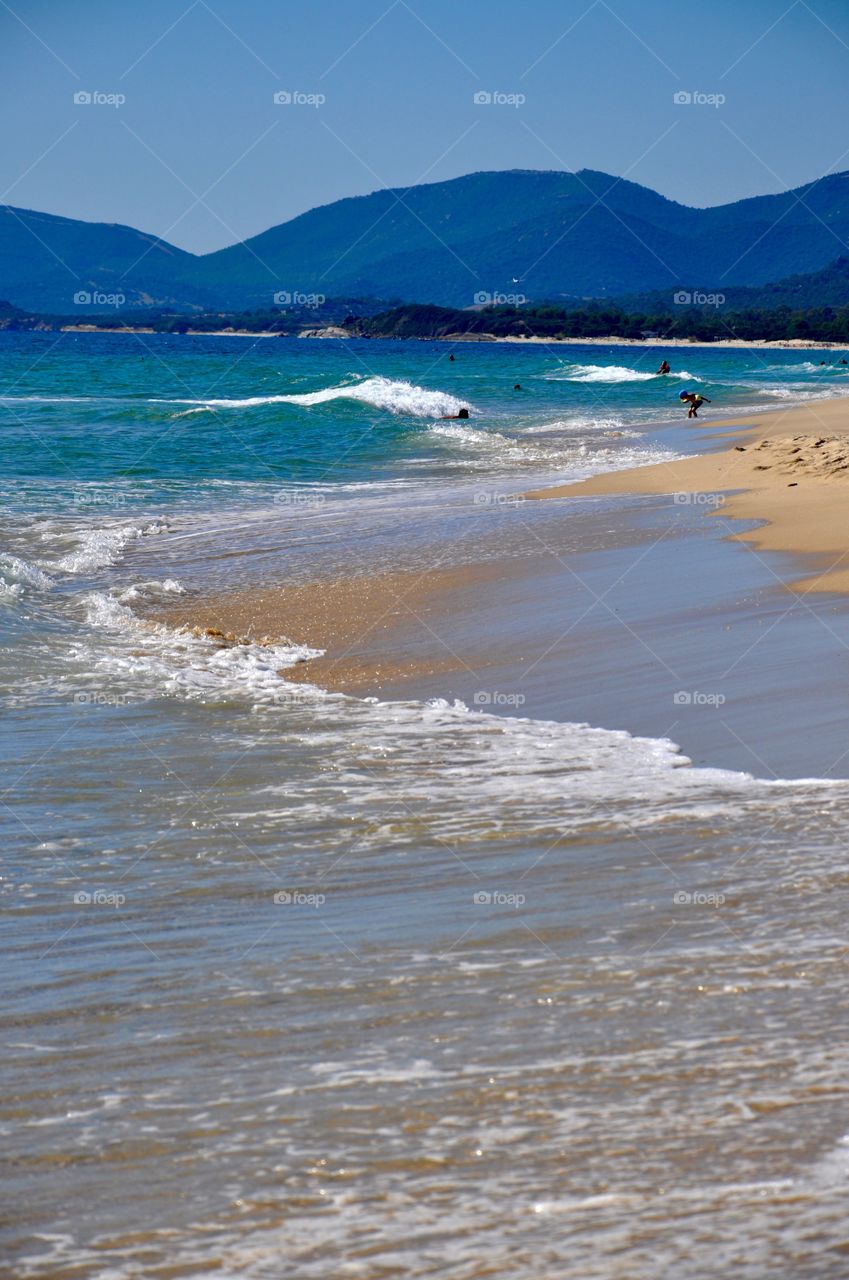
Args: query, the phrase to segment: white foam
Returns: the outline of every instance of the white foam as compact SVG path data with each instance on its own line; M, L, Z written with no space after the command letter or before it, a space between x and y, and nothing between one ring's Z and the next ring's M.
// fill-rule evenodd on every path
M574 424L562 424L567 428L558 439L557 424L550 424L543 429L551 438L547 440L529 440L527 436L537 434L532 428L514 439L493 430L477 429L460 423L445 424L439 423L428 428L428 435L441 440L463 454L462 466L489 470L493 463L530 464L546 464L571 473L578 468L582 477L597 471L614 470L651 463L676 460L680 455L651 446L635 447L618 447L614 450L593 448L585 441L577 442ZM618 434L639 438L639 433L622 431ZM469 459L468 454L478 454L477 461Z
M849 374L849 365L827 364L821 366L818 362L806 361L799 364L775 364L767 366L768 370L785 374L802 372L822 375L827 374Z
M457 413L461 407L468 407L464 402L446 392L425 389L408 381L375 376L359 382L354 382L310 392L240 398L183 400L157 403L172 403L196 406L186 412L193 413L217 409L242 409L275 404L289 404L308 407L344 400L356 401L397 414L419 417L437 418Z
M279 675L281 669L318 655L323 651L296 644L250 644L221 647L209 638L176 631L161 624L140 620L117 595L93 591L84 598L86 620L91 627L108 633L119 643L89 650L83 642L74 655L79 659L91 662L98 671L129 679L131 686L144 697L154 693L178 694L190 698L248 696L253 703L281 698L288 687Z
M759 395L782 400L798 402L820 401L826 399L844 397L849 393L844 389L833 387L824 388L815 391L802 389L804 387L791 385L787 387L765 387L757 389Z
M499 716L438 698L427 703L362 700L285 680L285 668L321 652L298 644L219 646L213 641L140 620L116 596L95 592L84 597L88 622L97 635L77 647L67 682L77 691L89 680L101 692L105 684L127 701L167 696L205 702L237 702L263 716L294 718L294 731L308 727L311 742L323 752L337 784L344 788L356 778L356 806L377 812L397 798L426 804L441 839L478 839L485 832L575 830L600 824L650 826L677 813L702 818L733 813L741 805L774 805L776 792L790 787L789 800L805 785L831 791L846 784L816 781L776 783L721 769L694 769L672 740L633 737L625 731L600 729L588 725ZM327 811L327 782L319 775L302 784L298 812L304 822ZM274 787L267 791L270 817L287 809L291 798L283 787L276 801ZM370 758L380 761L380 770L361 769ZM474 788L475 806L468 807L469 789Z
M36 565L13 554L5 553L0 555L0 594L11 596L20 596L28 586L49 590L54 584L49 575Z
M582 383L609 383L648 382L657 378L676 379L698 382L702 379L687 371L675 371L667 375L660 375L652 371L637 370L621 366L578 365L566 366L557 373L547 375L549 380L567 381Z
M126 604L142 600L150 601L181 594L185 594L185 589L176 579L166 579L161 582L154 580L132 585L119 593L116 598L122 603Z
M521 434L528 435L584 432L586 431L617 432L623 436L636 437L638 433L626 427L621 419L613 417L578 417L556 421L522 428Z
M167 525L157 520L144 526L126 525L98 526L81 533L78 546L60 558L51 567L66 573L79 574L118 563L128 546L140 538L167 530Z

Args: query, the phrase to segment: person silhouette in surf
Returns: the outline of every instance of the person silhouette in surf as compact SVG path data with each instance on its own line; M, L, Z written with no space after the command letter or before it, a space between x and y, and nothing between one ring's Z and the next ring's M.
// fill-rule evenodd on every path
M687 418L698 418L698 410L703 403L711 403L710 400L698 393L682 391L679 398L683 402L688 403L689 407Z

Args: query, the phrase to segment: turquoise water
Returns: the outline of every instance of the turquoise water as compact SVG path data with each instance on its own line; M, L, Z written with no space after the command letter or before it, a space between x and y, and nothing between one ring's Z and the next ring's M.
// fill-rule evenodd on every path
M460 345L398 343L48 335L3 336L2 662L7 1006L2 1135L9 1158L7 1254L18 1276L327 1276L453 1276L588 1277L630 1276L832 1275L827 1249L842 1247L847 1124L840 1018L845 982L844 876L847 784L826 778L798 782L688 765L672 742L611 727L493 713L443 698L377 704L288 683L279 673L307 652L299 642L226 650L140 622L135 610L195 590L528 554L560 537L585 553L626 530L614 504L594 520L555 504L516 504L521 487L680 454L692 446L677 393L695 386L714 402L704 420L845 393L841 354L731 351L673 350L674 379L653 376L662 352L627 348ZM441 420L467 405L468 422Z

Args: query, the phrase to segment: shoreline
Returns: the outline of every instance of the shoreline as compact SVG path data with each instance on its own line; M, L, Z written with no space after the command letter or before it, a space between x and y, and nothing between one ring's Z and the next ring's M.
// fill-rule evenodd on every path
M519 672L524 661L474 620L484 618L486 591L525 590L537 571L529 561L500 558L453 568L360 573L349 578L292 585L283 582L189 596L145 615L151 620L207 637L224 647L248 643L296 643L323 650L322 655L279 672L284 679L356 695L407 696L406 691L451 686L454 691L489 667ZM583 481L523 493L530 500L568 500L574 518L576 500L615 496L675 495L674 502L698 519L703 514L728 522L723 540L744 542L757 551L786 553L783 575L766 565L770 577L787 592L849 592L849 532L843 533L843 512L849 497L849 401L840 398L718 421L699 421L700 440L708 439L708 451L676 461L604 473ZM451 630L452 615L465 616L470 630L449 647L435 642L445 625ZM759 522L758 527L740 531L736 521Z
M842 343L796 339L762 340L722 339L711 342L697 341L681 338L666 338L652 337L636 339L615 336L597 337L583 337L501 336L485 334L454 334L441 338L423 338L411 340L453 343L463 341L508 343L514 345L610 346L672 348L739 349L793 350L822 350L849 351L849 343Z
M102 327L90 324L62 325L58 331L63 332L110 334L138 334L168 336L208 336L270 338L287 337L292 335L275 331L256 331L227 329L208 331L188 329L175 334L147 326L118 326Z
M671 495L680 506L690 504L695 496L717 499L699 504L712 519L762 521L758 528L741 532L729 528L727 538L748 544L757 551L782 552L808 561L813 570L782 584L790 593L826 592L849 593L849 534L844 516L849 495L849 404L841 398L817 401L709 427L708 432L726 445L684 459L598 475L584 481L525 492L524 498L539 500L608 496Z
M430 623L450 609L458 596L503 575L503 565L488 563L460 567L358 574L349 578L318 580L302 585L275 584L268 587L251 587L185 598L145 614L146 618L212 641L224 649L251 643L266 645L286 642L322 650L321 655L282 669L279 674L288 682L317 684L330 692L375 693L386 686L473 670L468 659L446 650L435 654ZM476 659L477 668L487 662Z
M401 341L441 343L451 345L462 342L498 343L527 346L613 346L681 349L739 349L836 351L849 352L849 343L842 343L796 339L763 340L723 339L712 342L692 341L688 339L651 337L636 339L615 336L585 337L500 336L487 333L473 334L453 334L442 337L417 336L402 338L391 335L329 335L311 331L288 333L226 329L216 330L188 330L175 334L145 326L116 326L102 327L91 324L61 325L58 330L42 329L37 331L109 334L137 334L171 336L194 336L313 339L323 341Z
M304 645L322 654L280 669L281 697L298 699L292 687L303 683L334 693L384 702L446 703L536 722L596 725L639 738L675 741L694 765L791 778L826 774L843 750L844 724L833 691L842 680L843 648L849 646L849 617L830 566L845 553L839 540L845 484L829 472L843 465L839 453L812 464L815 443L824 435L848 447L849 403L841 399L802 408L697 423L698 446L710 452L672 462L599 475L588 481L530 492L532 497L568 499L561 508L551 507L545 535L515 555L516 544L500 545L495 557L442 568L384 570L364 559L351 565L352 573L291 583L273 570L244 585L195 589L166 605L139 610L139 617L203 638L222 650L249 643ZM782 503L825 513L818 527L839 538L817 552L771 530L765 476ZM777 440L795 434L810 440L801 464L779 456L762 462ZM707 502L646 501L647 494L714 493L734 490L719 510ZM833 596L817 610L786 595L815 586ZM678 452L695 443L683 422L675 433ZM740 555L745 541L776 554ZM701 517L710 512L725 523L706 527ZM637 501L611 502L608 495L637 495ZM802 481L783 473L791 465ZM779 699L782 716L769 710ZM737 468L717 476L712 468Z

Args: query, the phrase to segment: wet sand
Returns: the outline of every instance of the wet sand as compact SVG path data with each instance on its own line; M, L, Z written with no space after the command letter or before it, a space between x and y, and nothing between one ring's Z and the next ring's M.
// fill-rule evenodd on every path
M849 492L841 449L844 437L849 453L849 400L727 423L698 422L676 447L706 446L713 451L678 462L596 477L591 481L538 493L563 502L559 542L548 529L544 545L510 560L504 554L485 564L356 576L302 586L266 586L183 599L155 616L173 625L215 632L223 645L246 640L289 640L326 650L325 655L280 672L286 679L383 699L457 698L473 709L607 727L678 742L694 763L747 771L762 777L848 776L849 750L844 707L833 691L843 686L849 641L849 614L843 593L849 583L849 525L843 515ZM688 500L694 494L743 489L720 506Z
M735 519L764 521L758 528L728 534L760 550L786 552L806 557L813 570L787 583L787 590L800 592L849 591L849 524L846 513L849 502L849 400L821 401L740 421L731 431L733 443L726 444L729 428L723 423L723 447L689 459L601 475L584 482L526 493L527 498L550 499L621 494L672 494L682 506L696 495L719 494L723 497L714 504L702 504L706 513L724 521Z
M388 686L462 670L471 672L487 662L481 656L455 653L439 636L446 613L458 609L465 593L500 576L507 570L494 564L463 567L393 572L297 585L251 588L199 598L190 596L152 615L156 620L206 635L222 644L291 642L325 650L324 655L284 671L287 680L314 683L331 690L380 693Z

